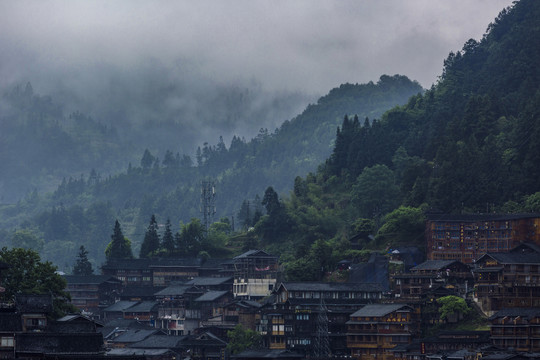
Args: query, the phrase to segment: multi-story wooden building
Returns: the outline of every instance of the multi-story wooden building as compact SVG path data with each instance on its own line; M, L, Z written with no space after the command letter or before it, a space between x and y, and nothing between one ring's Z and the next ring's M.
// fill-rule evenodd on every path
M392 349L401 344L410 344L414 336L417 335L418 329L415 313L412 307L402 304L371 304L363 307L359 310L350 315L350 319L347 323L348 327L347 334L347 346L352 357L363 360L394 360Z
M172 283L189 281L204 274L205 277L231 277L231 272L230 265L227 260L209 262L199 258L147 258L143 259L120 259L110 260L101 267L102 274L113 276L122 281L125 286L144 286L165 287Z
M179 335L189 334L199 327L201 316L200 309L193 305L195 299L203 295L204 291L192 285L178 284L173 284L155 294L156 299L159 303L158 312L158 319L156 326L165 330L168 334Z
M114 277L109 275L89 275L85 276L65 275L64 277L67 283L66 291L71 295L71 303L81 310L87 315L97 319L101 318L101 310L113 304L119 299L123 286L121 281Z
M520 308L504 309L499 311L489 318L491 325L491 337L493 345L499 348L508 349L512 349L519 352L540 352L540 310L537 306L536 308Z
M426 230L425 234L427 245L427 258L433 260L457 260L468 264L486 253L504 252L508 251L524 241L540 244L540 214L513 214L497 215L493 214L481 215L471 215L427 214Z
M348 354L346 339L347 323L350 314L357 310L362 305L374 302L382 298L383 289L379 284L355 283L294 282L296 283L281 283L275 290L276 302L261 309L259 323L256 328L263 336L264 345L271 349L288 349L312 356L321 356L321 353L328 352L334 355L344 356Z
M410 272L391 274L391 285L393 294L397 298L416 300L424 299L427 294L439 287L447 287L455 290L456 294L465 294L468 288L472 288L474 279L469 266L459 261L453 260L428 260L418 265L410 268Z
M540 307L540 247L534 244L524 243L505 253L488 253L478 259L474 270L475 280L475 298L485 312L490 313L506 308L523 307Z
M233 293L235 297L240 297L248 299L259 299L269 295L272 291L277 281L278 271L278 258L261 250L250 250L238 256L233 259L235 268L233 288Z

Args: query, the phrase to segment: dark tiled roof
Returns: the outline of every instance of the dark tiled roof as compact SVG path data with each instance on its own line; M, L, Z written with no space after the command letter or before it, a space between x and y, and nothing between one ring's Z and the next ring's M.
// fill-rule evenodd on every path
M232 262L232 259L219 259L209 258L211 259L207 259L201 266L201 267L206 268L222 268L223 266L223 264L230 263Z
M138 313L149 312L154 311L157 307L159 303L156 301L143 301L135 305L124 310L126 312L130 312Z
M492 320L497 318L506 317L520 317L529 319L529 320L535 317L540 317L540 308L507 308L499 311L490 317L489 320Z
M106 263L102 265L102 269L130 269L134 270L147 269L151 263L150 259L117 259L113 260L110 260Z
M138 329L134 330L128 330L124 332L117 337L111 340L112 342L119 343L135 343L143 340L153 335L159 334L163 334L162 336L165 336L162 331L157 329Z
M243 358L254 359L259 358L270 359L289 358L293 358L302 359L306 356L287 350L267 349L261 350L246 350L240 353L231 356L232 359L237 358L241 359Z
M367 317L365 316L374 317L379 317L384 316L395 311L405 308L408 310L412 309L408 305L400 304L369 304L360 309L352 314L351 317L362 317L360 316Z
M202 263L202 259L193 257L191 258L175 258L133 259L119 259L111 260L102 265L102 269L126 269L139 270L160 267L200 267Z
M428 220L433 221L461 222L491 221L497 221L516 220L521 219L540 218L540 214L536 213L518 214L431 214L427 213L426 216Z
M196 277L191 280L187 282L186 283L186 284L198 286L213 286L220 285L233 282L233 278L231 277Z
M258 302L253 300L245 300L237 299L226 305L226 307L239 307L249 309L257 309L261 308L262 305Z
M22 325L21 316L19 313L11 312L0 312L0 329L3 331L22 331Z
M107 352L107 358L115 359L121 356L122 358L127 357L131 358L136 356L145 359L166 355L171 351L167 349L147 349L133 348L127 347L129 348L118 348L112 349Z
M54 354L98 354L103 352L103 339L102 335L98 333L70 334L66 334L39 332L30 332L26 333L17 334L15 343L17 352Z
M152 297L155 293L164 289L166 287L143 286L127 286L122 290L121 297L125 299L129 298Z
M382 292L383 290L380 284L366 283L336 283L314 282L285 282L281 283L280 287L283 286L286 290L291 291L350 291L373 292Z
M16 296L16 306L19 312L24 313L36 312L39 313L49 313L53 311L53 306L52 295L24 295L20 294Z
M179 258L175 259L169 258L162 258L152 259L151 263L150 263L149 267L153 268L158 267L200 267L202 263L202 259L193 257L189 258Z
M336 299L324 298L324 305L330 307L358 308L364 304L370 303L374 301L373 299L352 298L348 298ZM294 306L296 305L301 306L317 307L317 308L321 306L321 298L290 298L286 301L290 304Z
M194 300L195 301L200 302L211 301L215 301L230 292L227 291L209 291L204 294Z
M135 301L120 301L108 307L103 310L105 312L121 312L137 304L139 302Z
M263 250L250 250L248 251L235 257L234 259L238 259L250 257L254 256L256 257L260 257L277 258L274 256L269 254Z
M89 275L85 276L73 275L64 275L65 280L66 280L68 285L71 284L101 284L107 282L121 283L121 281L114 277L110 275Z
M533 243L525 242L527 243L522 243L510 251L513 252L522 252L527 250L535 252L539 254L540 254L540 246L534 243Z
M189 290L192 286L190 285L171 285L167 287L166 288L159 291L154 294L156 296L177 296L184 295L188 289Z
M226 347L227 343L212 333L207 331L199 335L195 335L187 336L182 342L187 346L194 346L217 347Z
M118 318L107 322L103 328L98 328L97 331L103 334L104 338L109 338L115 331L120 330L125 330L132 329L130 330L143 329L150 330L155 329L149 325L134 319L128 319Z
M488 256L492 258L501 264L540 264L540 258L539 254L534 253L530 253L508 252L504 253L488 253L483 256Z
M139 342L130 345L130 347L134 347L144 349L149 349L164 348L168 349L181 348L182 346L182 342L187 336L172 336L166 335L168 336L158 335L152 335Z
M455 260L428 260L410 269L411 271L428 270L432 270L436 271L437 270L445 269L452 264L458 262Z

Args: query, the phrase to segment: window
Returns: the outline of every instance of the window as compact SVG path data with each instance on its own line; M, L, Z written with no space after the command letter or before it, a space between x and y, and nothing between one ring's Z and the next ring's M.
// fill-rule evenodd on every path
M0 347L14 347L14 338L12 337L2 337L0 341Z

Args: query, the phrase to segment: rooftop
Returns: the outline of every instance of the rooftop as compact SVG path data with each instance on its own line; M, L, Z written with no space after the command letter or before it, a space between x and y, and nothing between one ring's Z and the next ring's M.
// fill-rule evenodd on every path
M352 314L351 313L351 317L380 317L402 309L409 311L412 309L407 305L401 304L368 304L362 308Z

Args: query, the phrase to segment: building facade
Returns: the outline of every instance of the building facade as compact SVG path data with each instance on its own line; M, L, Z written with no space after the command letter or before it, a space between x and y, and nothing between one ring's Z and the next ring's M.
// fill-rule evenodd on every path
M488 253L478 259L474 270L475 280L475 299L485 313L492 313L504 308L527 307L540 307L540 248L534 244L523 243L506 253Z
M529 242L540 244L540 214L527 214L521 215L513 214L497 215L493 214L483 215L461 215L439 214L427 214L426 228L427 258L431 260L458 260L469 265L486 253L506 252L523 242Z

